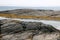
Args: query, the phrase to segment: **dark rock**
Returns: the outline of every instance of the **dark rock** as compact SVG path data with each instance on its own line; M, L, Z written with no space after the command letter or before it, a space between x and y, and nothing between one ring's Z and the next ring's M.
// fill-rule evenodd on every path
M54 26L43 24L45 23L37 22L18 22L11 20L6 22L6 19L4 23L2 24L4 25L1 25L2 34L3 33L13 33L19 31L23 31L32 30L36 30L40 31L44 33L46 32L50 33L53 32L57 32L58 30L53 27Z
M48 40L49 39L49 40L60 40L60 39L59 39L60 37L59 36L60 36L60 31L54 28L53 26L45 24L41 22L24 22L24 21L16 21L16 20L6 20L4 21L4 20L0 20L3 25L1 25L1 32L3 36L2 40ZM47 39L47 38L49 38ZM44 39L45 38L45 39ZM51 38L51 39L50 39Z

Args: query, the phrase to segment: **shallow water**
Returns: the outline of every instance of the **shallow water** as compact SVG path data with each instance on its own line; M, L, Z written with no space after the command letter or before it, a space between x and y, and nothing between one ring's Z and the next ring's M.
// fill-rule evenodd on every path
M5 19L17 20L21 21L30 22L42 22L46 24L52 25L53 26L57 29L60 30L60 21L56 21L48 20L40 20L28 19L22 19L12 18L8 18L0 17L0 20Z

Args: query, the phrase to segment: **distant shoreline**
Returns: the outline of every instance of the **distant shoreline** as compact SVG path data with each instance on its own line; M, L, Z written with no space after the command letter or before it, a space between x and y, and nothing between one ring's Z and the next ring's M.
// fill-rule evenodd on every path
M48 20L56 20L60 21L60 11L48 10L40 10L28 9L16 9L14 10L10 10L4 11L0 11L0 17L1 17L14 18L15 18L28 19L35 19Z
M60 17L56 17L46 16L33 16L29 15L25 16L27 15L22 15L10 14L0 14L0 17L12 18L17 18L28 19L36 19L47 20L56 20L60 21Z

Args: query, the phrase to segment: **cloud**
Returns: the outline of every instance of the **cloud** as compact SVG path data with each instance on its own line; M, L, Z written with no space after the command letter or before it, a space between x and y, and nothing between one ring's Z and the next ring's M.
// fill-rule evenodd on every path
M31 7L29 6L34 7L41 7L44 6L42 7L46 6L48 7L49 6L60 6L60 0L0 0L0 6L26 6Z

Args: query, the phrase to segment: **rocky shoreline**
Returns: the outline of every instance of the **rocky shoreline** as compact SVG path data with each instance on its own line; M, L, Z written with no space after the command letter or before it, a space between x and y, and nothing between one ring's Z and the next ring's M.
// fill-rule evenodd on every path
M10 20L4 19L5 20L0 20L1 32L2 37L3 35L2 40L60 40L60 30L55 29L52 25L48 25L41 22L27 22L14 20Z
M45 24L41 22L29 22L14 20L7 19L4 19L0 20L0 29L1 33L0 31L1 36L0 34L1 40L60 40L60 30L59 30L55 28L51 25ZM4 11L0 11L0 17L13 18L17 18L21 19L19 18L26 19L37 19L38 20L39 19L44 20L42 19L47 20L59 20L60 22L60 11L48 10L40 10L26 9L18 9L14 10L10 10Z
M23 18L28 19L36 19L49 20L59 20L60 22L60 11L48 10L40 10L28 9L17 9L15 10L10 10L4 11L0 11L0 15L1 17L14 18L20 18L25 19Z

